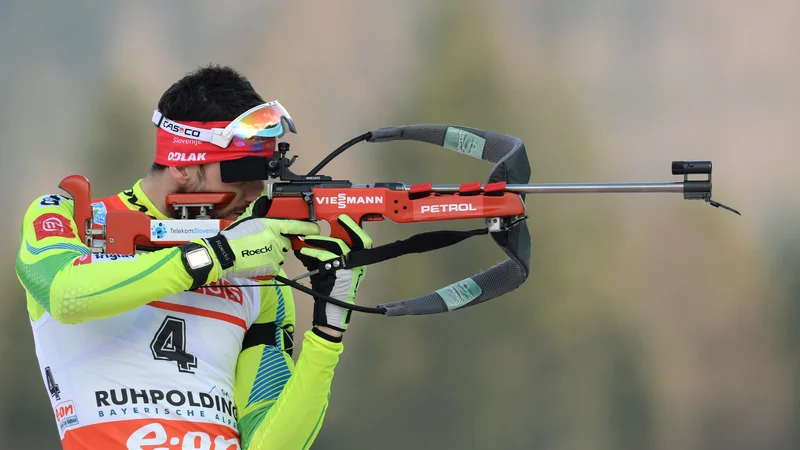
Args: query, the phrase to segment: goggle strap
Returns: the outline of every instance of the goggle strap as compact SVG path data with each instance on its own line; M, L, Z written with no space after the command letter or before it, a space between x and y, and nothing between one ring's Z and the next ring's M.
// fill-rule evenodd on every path
M213 138L213 131L186 125L165 118L161 112L155 109L152 119L155 126L162 129L167 132L186 139L192 139L207 142L212 142Z
M153 116L152 117L152 121L156 127L160 127L162 121L164 117L162 113L158 110L154 110Z

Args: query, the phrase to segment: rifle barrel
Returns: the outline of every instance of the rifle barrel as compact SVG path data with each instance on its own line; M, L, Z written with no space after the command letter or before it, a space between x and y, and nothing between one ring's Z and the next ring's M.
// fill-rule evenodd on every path
M507 184L504 190L508 192L539 194L540 193L630 193L653 192L666 192L683 193L685 189L684 182L665 182L663 183L599 183L575 184L571 183L557 184ZM459 185L433 185L431 191L441 193L455 193L459 192ZM411 186L405 186L405 190L409 190Z

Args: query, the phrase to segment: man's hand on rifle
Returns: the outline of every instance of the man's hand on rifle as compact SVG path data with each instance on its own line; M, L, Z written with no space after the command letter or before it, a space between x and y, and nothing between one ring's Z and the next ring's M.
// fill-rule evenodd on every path
M290 235L300 236L319 235L320 229L316 223L305 221L251 217L233 224L214 237L203 239L202 243L209 247L215 263L209 281L218 279L226 275L241 277L273 276L280 272L280 266L284 263L287 253L291 247Z
M367 234L353 219L346 215L342 215L338 217L339 224L346 230L353 244L352 249L341 239L325 236L306 236L304 240L306 244L313 247L304 247L294 253L309 271L318 270L321 263L332 262L353 251L372 247L373 241ZM349 269L331 270L324 274L318 273L311 276L311 285L315 291L346 303L355 304L355 299L358 288L363 279L366 270L365 266ZM341 339L342 334L348 327L352 310L314 298L313 326L323 332L336 339Z

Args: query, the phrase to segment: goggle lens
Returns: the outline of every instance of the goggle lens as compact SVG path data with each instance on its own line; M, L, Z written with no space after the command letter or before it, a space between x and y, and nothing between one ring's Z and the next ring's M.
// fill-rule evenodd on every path
M291 132L296 133L296 127L291 117L286 109L278 101L272 101L253 111L231 124L234 136L244 139L249 139L255 137L273 138L283 136L285 132L284 124L285 122Z

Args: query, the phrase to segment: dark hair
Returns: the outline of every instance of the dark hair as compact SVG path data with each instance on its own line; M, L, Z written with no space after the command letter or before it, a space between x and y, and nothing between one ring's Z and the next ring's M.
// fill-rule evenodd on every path
M232 120L245 111L264 102L262 98L255 90L248 79L231 67L215 65L208 65L188 74L170 86L164 93L158 103L158 108L166 118L177 121L228 121ZM167 167L154 162L151 168L151 172L160 172Z

